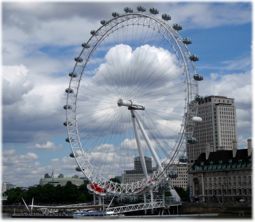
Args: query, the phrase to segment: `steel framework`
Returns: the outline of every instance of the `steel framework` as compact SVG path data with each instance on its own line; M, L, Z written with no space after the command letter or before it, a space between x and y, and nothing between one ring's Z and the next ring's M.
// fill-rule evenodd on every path
M75 65L72 72L69 74L70 78L69 86L66 90L67 95L66 104L64 108L66 111L66 121L64 124L67 128L68 135L67 142L69 142L72 150L72 154L76 161L79 170L88 178L91 183L96 185L108 193L116 195L121 193L128 194L135 194L145 190L149 187L158 185L166 176L166 172L180 151L180 148L185 140L192 138L193 134L194 122L192 118L197 116L197 103L195 98L198 94L198 82L192 77L197 74L193 61L190 59L192 55L189 51L185 43L177 31L182 30L169 24L170 17L165 15L160 18L153 10L149 13L139 8L137 12L129 11L125 14L120 15L117 13L113 13L113 18L107 21L101 21L102 26L95 31L91 31L91 37L87 42L82 44L82 49L80 53L75 59ZM100 172L96 172L81 144L77 118L76 112L77 108L77 101L80 84L84 70L88 63L92 54L96 51L97 47L111 34L119 30L123 27L130 25L127 21L132 21L132 24L137 26L142 25L158 32L169 42L175 52L177 57L182 61L184 68L186 91L184 114L181 125L174 148L175 151L173 155L168 157L164 169L160 168L154 172L150 179L146 178L137 182L121 184L108 180L101 175ZM139 122L137 122L140 129Z
M159 208L168 208L172 206L179 206L182 204L178 202L174 202L166 204L164 200L157 200L157 201L145 203L136 204L124 205L125 206L110 207L106 209L106 212L108 212L112 214L121 214L130 212L151 210Z

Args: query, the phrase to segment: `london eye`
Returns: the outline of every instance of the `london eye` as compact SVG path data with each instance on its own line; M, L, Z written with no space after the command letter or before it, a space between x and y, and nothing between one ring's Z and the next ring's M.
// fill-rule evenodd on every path
M90 32L90 38L81 44L81 51L74 59L75 65L69 75L69 86L65 91L67 96L64 108L66 112L66 120L64 124L67 129L68 136L65 141L70 143L71 151L70 157L74 158L77 164L76 170L82 172L90 182L88 188L99 195L116 194L136 194L159 184L166 178L171 178L168 173L175 161L186 162L186 143L195 143L197 139L193 135L194 123L202 120L197 115L197 103L199 99L198 90L198 82L204 79L197 71L194 64L199 60L198 56L191 53L187 46L192 43L191 39L180 35L182 26L173 22L171 16L165 13L161 14L154 8L146 9L140 6L135 9L125 7L122 13L113 12L111 18L101 21L100 27ZM133 169L134 158L139 158L141 165L140 173L142 176L136 181L114 181L113 178ZM150 158L152 162L152 168L148 169L145 158Z

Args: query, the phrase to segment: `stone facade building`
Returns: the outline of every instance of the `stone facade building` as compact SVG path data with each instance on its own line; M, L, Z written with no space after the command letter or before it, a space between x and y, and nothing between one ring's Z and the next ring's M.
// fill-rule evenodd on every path
M210 202L214 201L217 202L238 201L242 201L251 202L252 186L252 150L251 141L249 138L248 143L248 149L236 149L236 146L234 146L233 150L219 150L215 152L210 152L208 149L207 152L201 154L192 166L190 171L191 179L192 199L201 201Z
M65 186L68 181L70 181L73 185L80 186L84 184L84 182L88 179L82 178L80 178L76 176L70 177L55 177L51 176L53 177L45 178L45 177L40 179L39 184L42 186L48 184L50 184L54 186L60 185L61 186Z

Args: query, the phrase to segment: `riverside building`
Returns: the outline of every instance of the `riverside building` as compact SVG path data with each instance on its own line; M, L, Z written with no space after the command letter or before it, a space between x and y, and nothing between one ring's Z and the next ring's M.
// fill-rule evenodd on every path
M51 176L49 177L45 177L40 179L39 184L42 186L48 184L50 184L54 186L60 185L61 186L65 186L69 180L73 185L79 186L83 185L86 179L84 178L80 178L77 176L69 177L59 176L57 177Z
M222 202L220 203L229 202L245 202L249 205L251 203L252 185L252 150L251 139L248 139L247 145L247 149L238 149L235 143L232 150L218 150L212 153L208 148L205 153L200 154L198 158L194 163L191 168L190 173L192 176L191 186L192 188L192 199L194 199L205 202Z

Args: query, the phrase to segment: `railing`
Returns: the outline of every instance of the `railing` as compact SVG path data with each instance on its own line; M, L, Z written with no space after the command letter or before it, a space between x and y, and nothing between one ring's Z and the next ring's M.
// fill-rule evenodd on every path
M164 204L166 203L162 200L158 200L160 201L144 203L136 204L132 204L123 206L111 207L105 210L111 214L118 214L137 211L143 210L147 210L159 208L163 208L167 206L176 206L182 204L179 202Z

